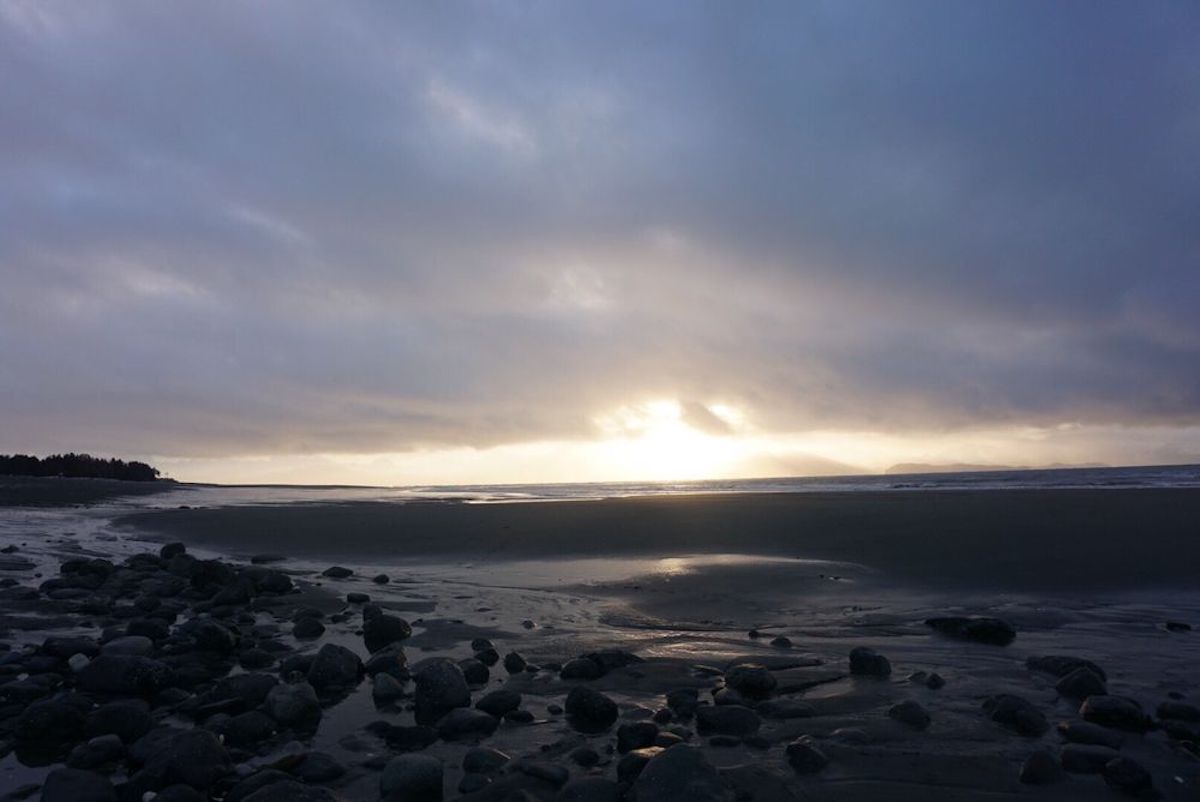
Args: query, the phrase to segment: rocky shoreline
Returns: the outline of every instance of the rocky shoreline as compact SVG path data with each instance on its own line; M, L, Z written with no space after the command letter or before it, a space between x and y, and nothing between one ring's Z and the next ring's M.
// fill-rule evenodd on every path
M848 645L840 661L811 657L782 635L770 640L770 652L727 661L637 655L616 645L534 662L504 642L504 633L461 620L408 620L396 602L374 600L370 587L385 589L398 579L334 566L317 575L287 569L280 556L262 554L248 561L197 558L176 542L118 560L86 555L61 561L57 576L0 579L0 599L10 628L27 614L68 634L0 641L0 750L27 766L51 767L43 782L7 789L4 800L40 797L47 802L394 800L561 800L565 802L837 798L869 798L873 772L861 767L886 744L899 743L920 754L922 736L941 716L939 698L955 691L937 671L902 672L873 647ZM1026 662L1031 694L999 692L956 700L957 715L985 734L990 770L1011 774L997 791L1066 799L1108 794L1147 799L1194 791L1200 727L1195 692L1166 691L1153 709L1109 690L1106 669L1083 655L1035 655ZM1003 652L1019 633L1003 619L941 615L925 622L929 635ZM912 797L960 798L951 767L941 780L924 778ZM1053 711L1035 701L1048 681L1061 701ZM14 571L29 570L16 546L2 556ZM822 689L853 682L854 694L822 695ZM1176 635L1191 637L1187 622L1169 623ZM757 647L765 638L755 630L745 639ZM1076 712L1057 721L1064 704Z

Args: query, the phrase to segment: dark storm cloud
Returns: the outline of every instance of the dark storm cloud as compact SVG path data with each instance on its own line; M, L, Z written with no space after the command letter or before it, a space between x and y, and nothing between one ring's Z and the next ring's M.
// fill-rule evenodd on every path
M594 435L593 415L643 398L680 398L690 420L711 431L723 424L703 404L727 402L770 431L845 428L892 432L1004 424L1189 424L1200 412L1200 8L1186 2L1136 7L1108 3L549 4L93 3L78 5L0 0L0 376L5 448L85 448L179 455L386 449Z

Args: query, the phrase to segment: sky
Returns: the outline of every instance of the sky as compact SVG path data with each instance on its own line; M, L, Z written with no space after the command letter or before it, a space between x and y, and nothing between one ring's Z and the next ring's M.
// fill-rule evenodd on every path
M201 2L0 0L0 452L80 451L151 460L179 480L397 484L717 478L884 470L897 462L1023 465L1200 463L1200 4L1181 2L683 2Z

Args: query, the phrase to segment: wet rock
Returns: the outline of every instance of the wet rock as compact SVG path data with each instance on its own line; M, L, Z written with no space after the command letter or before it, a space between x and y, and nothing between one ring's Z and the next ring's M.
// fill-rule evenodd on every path
M76 654L83 654L89 657L95 657L101 650L95 640L85 637L49 637L44 640L39 650L42 654L64 660Z
M699 749L685 745L678 745L663 751L651 759L640 773L634 783L633 791L638 800L658 802L713 802L717 800L733 800L733 793L725 785L716 769L707 759Z
M373 653L410 637L412 633L411 627L405 619L384 613L364 621L363 632L364 643L368 651Z
M327 789L316 786L310 786L294 780L289 779L279 782L270 783L244 798L243 802L341 802L342 798L337 796ZM225 802L230 802L227 797Z
M938 690L945 686L946 681L941 675L935 672L931 672L926 679L924 685L931 690Z
M329 754L322 752L305 752L279 762L276 767L307 783L326 783L343 776L346 772L346 768Z
M122 654L146 656L152 655L154 651L154 644L152 640L145 636L132 635L115 638L105 643L101 648L101 654Z
M808 736L803 736L791 742L786 748L785 753L789 764L798 774L809 774L819 772L829 764L828 758L816 745L812 738Z
M271 785L282 783L294 783L291 776L280 770L268 768L260 770L236 783L225 796L224 802L242 802L258 791Z
M770 696L777 686L777 681L774 675L763 666L756 664L740 664L732 667L725 673L725 680L726 686L732 688L745 697L751 699L762 699Z
M61 768L50 772L43 785L41 798L42 802L117 802L117 793L107 778L94 772L70 768Z
M886 677L890 676L892 670L889 660L868 647L857 647L850 652L849 661L850 673L854 675L863 676Z
M602 777L582 777L571 781L564 785L556 798L556 802L621 802L621 786L617 783Z
M696 709L695 714L698 729L701 733L740 736L750 735L758 731L762 719L751 709L736 705L724 705L722 706L702 706Z
M1027 669L1044 673L1061 678L1080 668L1087 668L1103 680L1107 681L1107 675L1099 665L1087 659L1070 656L1054 655L1046 656L1030 656L1026 661Z
M302 726L315 723L321 716L321 708L314 688L307 681L298 683L280 684L271 689L264 702L264 709L270 716L284 726Z
M576 764L584 768L591 768L599 763L600 757L596 750L586 744L576 748L570 752L569 757Z
M487 787L492 782L492 778L482 774L465 772L460 780L458 787L459 793L465 795L474 793Z
M489 669L481 662L473 658L468 658L459 661L459 666L463 673L465 678L470 685L485 685L488 681L490 677Z
M340 566L331 566L323 571L321 575L329 578L340 579L348 578L353 575L353 570Z
M384 721L376 721L366 726L367 730L386 741L390 749L397 752L419 751L423 749L437 741L437 734L433 727L423 725L409 726L396 726Z
M514 651L505 655L503 662L505 670L510 674L518 674L525 670L527 663L523 657L518 653Z
M278 730L275 720L267 714L257 710L253 710L233 716L214 729L220 735L224 738L225 743L240 748L253 748L275 735Z
M390 583L390 577L386 574L378 574L371 578L373 583L382 585Z
M280 595L290 593L295 587L293 580L286 574L280 571L264 571L255 578L255 586L260 593Z
M251 556L250 561L252 564L259 565L286 561L287 557L285 555L274 553L259 553Z
M544 781L555 787L560 787L565 784L569 776L568 770L564 767L544 761L530 758L520 758L510 762L506 768L506 770Z
M314 618L302 618L293 625L292 633L295 638L303 640L309 640L318 638L325 633L326 628L322 622Z
M790 699L777 699L763 702L757 705L755 709L761 715L766 718L778 720L787 720L812 717L815 713L813 706L806 702Z
M659 732L658 726L651 722L642 721L623 724L617 728L617 751L622 754L637 749L654 745L655 740Z
M224 748L213 733L201 728L176 732L158 739L153 743L146 746L148 752L143 769L144 774L152 778L152 787L161 788L178 783L182 783L201 790L209 788L232 771L232 764ZM154 738L156 734L152 733L142 739Z
M118 695L151 695L171 685L174 680L174 672L168 665L155 659L135 655L103 654L98 656L77 673L79 687L85 691Z
M159 552L159 558L164 561L170 560L174 557L182 555L186 553L186 545L180 542L172 542L162 546Z
M1055 782L1062 778L1062 770L1059 763L1048 750L1040 750L1031 754L1025 761L1022 766L1019 777L1020 783L1035 785L1043 785Z
M369 602L370 598L368 594L361 592L348 592L346 598L348 603L353 604L365 604Z
M428 800L441 800L443 792L443 765L437 758L428 755L406 754L390 759L380 776L380 796L389 802L414 802Z
M1084 721L1070 721L1068 722L1060 722L1057 726L1058 732L1063 739L1069 742L1090 745L1100 745L1115 749L1119 749L1123 743L1123 738L1119 733L1105 727Z
M928 728L931 722L931 717L928 711L918 703L912 700L906 700L892 706L887 712L890 717L917 730L924 730Z
M519 708L522 700L521 694L511 690L501 689L487 694L476 702L475 707L493 716L500 717Z
M153 802L208 802L208 796L186 785L181 784L177 784L168 787L157 793L153 798Z
M1016 631L1010 624L1000 619L988 617L974 617L951 616L926 619L925 624L941 634L957 639L1002 646L1010 644L1016 638Z
M409 673L406 655L401 644L393 644L371 654L366 661L364 667L367 674L373 676L383 672L403 681L409 679Z
M474 658L489 667L496 665L500 659L499 653L494 648L489 647L475 651Z
M620 783L629 785L639 776L651 759L662 753L665 749L658 747L648 747L641 749L634 750L622 756L617 765L617 776Z
M668 708L676 715L685 720L690 719L699 705L699 699L697 690L693 688L683 688L669 691L666 695L666 701Z
M482 774L491 774L498 770L510 761L510 756L505 753L495 749L480 747L469 749L463 756L462 769L466 772Z
M1060 751L1060 762L1063 769L1068 772L1075 773L1095 774L1103 771L1106 764L1120 755L1115 750L1102 746L1075 744L1065 744Z
M770 641L771 646L782 649L791 649L793 645L792 641L787 636L778 636Z
M318 691L331 688L346 688L356 686L362 678L365 672L361 659L352 651L342 646L328 643L320 648L307 673L307 681Z
M129 621L126 625L126 635L147 637L156 642L169 638L170 630L168 624L161 619L149 618L137 618Z
M422 661L415 666L412 673L416 685L415 701L418 717L426 721L434 721L450 710L470 706L470 690L462 671L455 662L447 658L433 658Z
M600 678L604 673L602 666L598 663L586 657L578 657L570 660L563 666L560 672L560 677L565 680L592 680Z
M176 627L176 633L191 640L197 650L212 652L219 654L228 654L235 651L238 643L238 638L237 634L224 625L209 618L194 618Z
M401 698L405 695L404 684L392 675L384 673L375 674L372 684L372 694L374 701L378 704L386 704Z
M1109 761L1103 768L1103 778L1110 787L1132 796L1139 796L1149 791L1153 785L1152 777L1148 771L1137 762L1129 758L1122 756Z
M986 700L983 705L984 712L994 721L1018 734L1028 736L1039 736L1047 730L1049 725L1043 713L1029 701L1011 694L999 694Z
M13 727L13 734L18 741L29 743L64 744L77 740L83 731L85 716L78 707L62 699L49 699L32 703L23 709L17 717Z
M571 690L566 699L565 708L572 726L581 732L590 733L604 731L617 720L618 710L616 703L605 695L586 686L577 686Z
M148 703L139 699L130 699L110 702L99 707L87 714L83 727L84 736L90 738L110 734L116 735L126 744L131 744L144 735L154 726Z
M1082 700L1094 695L1107 695L1106 682L1088 667L1080 667L1061 678L1056 685L1056 691L1062 696L1069 699Z
M1190 632L1193 628L1191 625L1185 622L1173 621L1168 621L1163 625L1168 631L1177 633Z
M1200 708L1189 704L1177 701L1167 701L1162 703L1158 706L1156 712L1159 719L1170 719L1191 722L1200 722Z
M69 767L73 768L89 770L116 763L124 756L125 748L120 738L112 734L97 737L75 747L68 756L66 763Z
M457 708L445 714L438 722L436 727L438 736L444 740L455 740L460 738L476 736L481 737L491 735L496 729L499 723L497 718L480 710L469 708Z
M1149 726L1150 722L1140 705L1135 700L1115 695L1095 695L1085 699L1079 710L1080 715L1087 721L1104 726L1132 732L1144 732Z

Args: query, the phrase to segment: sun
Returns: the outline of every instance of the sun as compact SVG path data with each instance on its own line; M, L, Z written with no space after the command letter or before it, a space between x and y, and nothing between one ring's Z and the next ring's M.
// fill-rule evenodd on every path
M719 478L726 475L744 456L744 447L736 437L699 431L684 420L683 404L674 400L657 400L621 408L596 419L596 423L606 436L600 445L601 458L613 474L632 480L674 481ZM726 421L735 417L730 408L713 405L706 408Z

